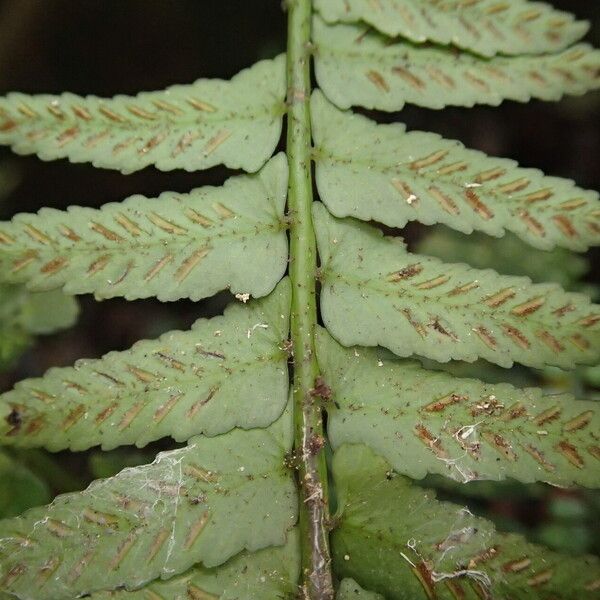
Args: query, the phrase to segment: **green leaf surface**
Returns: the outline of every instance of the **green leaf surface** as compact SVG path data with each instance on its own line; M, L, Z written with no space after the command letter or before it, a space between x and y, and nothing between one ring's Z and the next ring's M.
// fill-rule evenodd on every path
M443 227L434 227L427 230L424 236L417 243L414 250L418 253L436 257L449 262L467 262L472 266L478 268L491 268L504 275L528 276L535 283L553 282L570 291L578 291L583 284L580 280L589 270L589 261L583 256L574 254L562 248L556 248L550 251L532 249L512 234L508 234L501 238L491 239L487 236L475 233L466 236ZM527 260L522 259L527 255Z
M466 508L436 500L434 492L412 485L408 479L395 474L385 460L364 446L343 446L334 456L333 471L340 498L339 523L331 538L335 570L339 577L352 577L362 586L382 594L389 600L435 599L439 600L509 598L514 600L559 598L563 600L577 600L596 597L600 579L600 561L592 556L564 556L525 541L520 535L498 533L491 522L475 516Z
M479 0L467 2L456 0L441 2L437 0L420 0L416 2L409 0L315 0L315 6L327 22L350 22L364 21L389 36L402 36L416 43L431 41L440 44L451 44L487 56L498 54L537 54L561 50L581 38L588 31L588 23L574 20L571 14L557 10L547 4L517 0L502 1L494 0Z
M220 566L209 569L197 564L183 574L164 581L154 581L138 591L123 591L92 593L91 600L292 600L296 594L300 568L299 540L297 530L293 529L288 533L286 545L268 548L251 553L243 552Z
M600 243L600 202L597 192L577 188L572 181L543 175L539 170L519 168L516 162L506 159L490 158L481 152L467 149L458 141L446 140L435 134L415 131L408 133L402 124L380 125L362 116L338 110L319 92L314 92L311 103L311 112L315 141L316 179L320 197L334 215L341 217L352 216L366 221L374 220L393 227L402 227L409 221L417 220L425 224L441 223L465 233L479 230L494 236L502 236L506 230L512 231L529 244L544 249L560 246L579 251Z
M416 362L398 359L383 351L364 347L343 348L321 329L318 333L317 353L322 372L333 393L333 404L329 409L328 434L334 449L346 443L366 444L390 463L397 472L419 479L430 473L440 474L466 483L473 480L510 478L525 482L542 481L561 486L576 484L600 488L600 446L596 437L600 426L600 404L592 401L579 401L568 395L542 395L540 388L519 389L507 384L488 385L474 379L460 379L443 372L428 371Z
M345 578L341 583L336 595L336 600L384 600L383 596L376 593L367 591L362 588L351 578Z
M49 489L47 484L23 464L0 449L0 492L0 518L13 517L32 507L49 502L51 498Z
M271 60L263 60L236 75L231 81L202 79L190 85L177 85L160 92L144 92L132 97L119 95L110 100L92 96L82 97L69 93L58 95L27 95L13 92L0 100L0 144L9 145L19 154L37 154L43 161L66 157L72 162L91 162L94 166L115 169L128 173L153 165L162 170L183 169L196 172L222 163L230 168L256 172L273 153L280 137L284 107L285 83L284 56Z
M79 309L77 300L56 290L47 292L30 292L22 285L16 285L0 283L0 368L7 367L32 343L34 335L49 334L72 326L77 318Z
M384 237L379 230L353 219L336 219L329 214L322 204L315 203L314 216L321 263L320 279L322 284L321 311L326 328L343 345L384 346L399 356L420 355L441 362L456 359L470 362L480 357L504 367L510 367L514 361L530 366L554 365L569 369L577 363L596 363L600 357L600 311L584 295L565 292L555 284L532 284L528 278L501 276L490 270L475 270L463 264L445 264L437 259L409 253L400 239Z
M317 15L313 23L313 40L315 44L315 70L317 82L329 100L342 109L356 105L371 109L398 111L407 103L437 109L447 106L472 106L476 104L498 105L504 100L527 101L533 98L544 100L557 100L566 95L579 95L600 87L600 52L583 43L557 54L532 56L482 58L470 53L442 47L419 47L406 42L394 40L360 25L328 25Z
M168 435L180 442L198 434L212 436L226 432L234 427L251 428L268 426L279 417L286 404L288 392L287 353L281 348L288 335L290 294L289 280L285 279L268 298L228 307L223 316L198 320L190 330L169 332L155 340L138 342L130 350L110 353L98 360L80 360L72 367L51 369L44 377L24 380L0 397L0 444L23 446L43 446L54 451L63 449L82 450L101 443L105 450L126 444L143 445Z
M155 296L164 302L184 298L200 300L228 287L234 293L263 296L271 292L287 268L287 241L285 232L284 209L287 187L287 163L284 154L278 154L257 174L229 178L222 187L201 187L188 194L163 193L155 200L136 195L120 203L105 204L100 210L72 206L67 212L44 207L38 214L18 214L12 221L0 223L0 280L16 283L26 283L30 289L44 290L62 287L69 294L93 293L99 298L122 296L130 300Z
M158 577L169 578L183 572L198 562L209 568L219 565L244 549L254 551L273 545L282 545L296 520L297 496L291 474L283 461L290 449L293 437L291 411L287 411L269 429L237 430L212 438L194 437L186 448L159 454L153 464L124 470L113 478L95 481L83 492L60 496L49 506L30 510L21 517L0 521L0 590L14 594L23 600L64 600L95 591L125 587L132 590Z

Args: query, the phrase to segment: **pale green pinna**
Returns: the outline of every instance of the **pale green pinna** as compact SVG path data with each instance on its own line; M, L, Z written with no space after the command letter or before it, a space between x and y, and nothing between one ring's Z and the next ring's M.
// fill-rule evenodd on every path
M259 62L228 81L202 79L162 91L114 98L10 94L0 100L0 142L44 160L66 158L128 173L147 167L196 171L219 165L246 171L221 185L151 199L136 196L95 209L76 207L20 215L0 224L0 361L8 361L29 337L71 325L77 310L71 295L198 300L229 289L237 302L219 316L95 360L85 360L20 383L0 396L0 443L4 446L78 450L147 443L169 436L187 446L158 455L153 463L133 468L0 523L0 598L63 600L84 596L125 600L378 599L596 598L600 592L600 562L593 556L565 557L503 532L465 508L438 501L433 492L410 482L434 473L462 482L505 479L594 488L600 487L599 404L590 400L462 378L429 367L435 362L486 360L508 369L516 362L530 367L596 365L600 358L600 309L582 294L507 271L505 275L410 252L400 238L384 236L370 221L398 228L410 221L499 237L510 231L539 252L561 248L564 268L554 267L554 279L567 285L582 266L565 254L600 244L599 194L504 159L491 158L434 134L410 131L400 124L381 124L349 110L354 107L397 112L407 103L435 109L531 99L554 100L600 88L600 52L580 42L589 25L541 3L513 0L288 0L288 54ZM286 118L287 153L273 156ZM44 319L39 308L50 302L59 308ZM317 280L323 327L317 323ZM313 163L319 201L311 188ZM312 64L319 90L310 86Z

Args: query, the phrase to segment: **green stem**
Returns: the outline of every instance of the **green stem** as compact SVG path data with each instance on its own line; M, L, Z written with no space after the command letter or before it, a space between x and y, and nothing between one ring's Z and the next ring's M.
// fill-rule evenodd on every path
M317 318L315 280L317 262L316 245L311 213L313 197L311 167L310 90L310 60L311 0L288 0L288 37L287 60L288 93L287 150L290 173L288 199L291 218L290 237L290 276L293 288L291 318L291 330L294 360L294 374L293 393L295 429L295 450L297 458L300 488L300 524L302 547L303 597L312 600L332 600L334 595L331 575L328 530L327 468L323 448L324 443L321 402L318 393L319 371L314 350L314 337Z

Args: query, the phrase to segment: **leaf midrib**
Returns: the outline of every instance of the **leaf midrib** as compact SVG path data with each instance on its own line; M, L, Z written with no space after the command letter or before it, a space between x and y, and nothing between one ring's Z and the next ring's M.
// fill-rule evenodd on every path
M451 177L436 177L434 172L430 171L411 170L406 166L412 164L410 160L385 165L376 161L359 160L352 157L346 159L336 156L330 151L319 146L320 153L316 158L317 166L321 159L327 160L333 165L337 164L342 166L356 164L366 170L373 171L373 165L384 177L388 174L406 174L411 179L420 179L432 184L452 186L464 192L467 188L463 182ZM487 197L492 197L503 203L510 203L516 205L509 208L513 210L526 204L525 200L509 194L498 193L495 189L482 186L476 190ZM503 228L511 229L512 222L504 223ZM569 194L579 194L574 185ZM544 208L557 210L555 206L551 203ZM578 217L584 215L585 211L577 211ZM495 214L491 221L493 222L499 219ZM473 150L461 148L467 152L472 152ZM406 132L405 135L410 136L412 132ZM406 204L407 208L416 208ZM598 209L591 208L591 212ZM556 201L561 201L560 196ZM582 192L588 193L587 189ZM522 167L513 167L517 169Z
M144 384L140 382L141 389L124 389L122 394L104 395L92 393L95 407L97 398L102 398L108 399L134 397L139 395L159 393L168 390L173 387L188 385L191 384L190 388L183 393L188 394L192 392L195 384L212 384L219 380L222 376L227 377L231 377L234 373L228 373L227 370L234 372L246 368L253 368L268 363L276 363L284 359L285 355L282 350L268 355L259 357L246 361L241 360L235 361L225 364L219 365L224 372L220 374L217 370L207 373L204 377L193 376L189 372L176 379L167 377L161 377L159 383L161 384L171 382L167 385L159 385L150 389L150 384ZM27 392L30 390L24 387L13 390L18 394ZM135 361L136 356L125 358L125 362ZM32 383L33 387L40 388L45 386ZM85 365L85 368L90 368L90 365ZM147 404L153 404L150 400Z
M143 119L120 122L101 118L100 116L90 121L73 118L70 114L59 121L45 115L29 119L21 119L18 123L18 127L37 126L44 126L48 129L68 129L73 126L83 130L95 130L108 127L111 131L117 131L133 133L141 129L152 131L164 128L189 128L200 125L208 126L223 123L228 123L232 121L252 121L269 117L273 120L278 119L285 111L282 102L278 100L270 107L250 113L236 113L232 111L227 112L207 113L203 118L192 113L187 113L179 119L162 115L152 120ZM10 131L0 135L0 137L12 137ZM136 102L134 97L131 102Z
M525 316L526 320L520 321L508 312L499 317L489 307L482 309L479 302L471 302L458 305L450 305L439 302L436 298L432 298L427 296L416 296L407 289L402 287L403 293L400 298L414 299L416 303L435 304L439 307L441 303L444 309L453 311L470 310L469 316L475 317L481 313L483 318L487 318L496 322L501 318L505 319L509 319L513 322L546 328L549 325L535 317L535 313ZM390 303L394 303L391 297L393 291L384 290L379 289L373 285L372 280L362 280L331 270L322 270L322 282L332 285L331 281L327 281L327 275L333 272L334 277L338 280L354 289L369 288L375 293L384 296L390 297ZM572 321L570 323L566 322L561 325L561 330L567 330L567 328L575 328L576 323ZM472 307L479 307L480 311L474 311Z
M257 233L262 234L270 232L278 233L287 230L288 224L279 219L273 219L277 222L261 224L247 229L225 230L223 234L214 234L203 237L194 237L192 231L185 235L173 235L168 238L155 238L154 243L141 243L128 239L121 242L111 242L115 245L96 245L84 239L71 246L63 247L54 242L50 244L36 248L22 245L20 250L13 247L18 244L12 244L7 247L0 247L0 261L4 255L21 255L25 252L34 250L38 255L51 254L65 254L69 255L123 250L124 245L126 249L139 250L154 248L167 248L173 246L181 246L186 247L198 242L208 245L216 240L221 241L226 238L233 239L247 237ZM154 237L151 232L147 237Z

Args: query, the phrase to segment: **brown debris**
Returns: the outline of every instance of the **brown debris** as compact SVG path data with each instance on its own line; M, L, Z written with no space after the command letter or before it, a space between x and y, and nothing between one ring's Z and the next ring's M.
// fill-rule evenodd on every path
M331 400L333 393L330 387L326 383L322 376L317 376L314 383L314 387L309 392L312 398L319 398L327 402Z
M428 404L424 408L425 411L430 412L440 412L450 405L458 403L462 401L468 400L468 396L451 393Z
M482 432L482 437L491 445L501 454L510 461L514 462L517 458L517 456L513 450L511 445L508 441L498 434L489 432Z
M326 443L326 439L322 435L314 434L309 438L307 447L310 455L314 456L318 454L324 447Z
M448 454L442 447L440 439L433 436L433 435L423 424L417 424L414 429L415 435L440 459L448 459Z
M388 275L387 280L394 283L413 277L423 271L423 266L417 263L409 265L399 270Z

